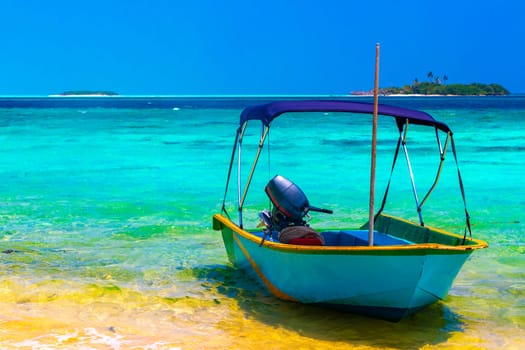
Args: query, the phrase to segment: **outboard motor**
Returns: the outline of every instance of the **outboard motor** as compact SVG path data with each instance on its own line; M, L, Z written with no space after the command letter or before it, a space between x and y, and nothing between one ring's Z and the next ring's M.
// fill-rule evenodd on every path
M261 213L261 217L267 226L272 227L272 229L280 231L284 228L291 226L307 226L307 221L303 218L311 211L322 212L332 214L332 210L318 208L310 205L306 196L302 190L293 182L282 176L277 175L265 186L265 191L270 199L274 206L271 215L266 211Z

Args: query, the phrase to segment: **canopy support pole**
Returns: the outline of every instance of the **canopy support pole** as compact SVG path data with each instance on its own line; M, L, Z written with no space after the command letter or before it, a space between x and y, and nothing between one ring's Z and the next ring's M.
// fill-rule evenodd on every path
M368 238L369 246L374 246L374 217L375 211L374 207L375 191L376 164L377 130L378 108L379 73L379 66L380 44L377 42L376 47L375 74L374 85L374 99L373 114L372 137L371 164L370 187L369 214L369 229Z
M239 207L240 223L240 227L243 228L242 223L242 208L247 195L248 190L252 180L256 166L258 162L269 128L268 126L263 126L263 131L262 131L260 139L255 158L252 165L246 184L243 194L240 196L241 193L240 188L240 164L241 166L240 160L241 156L240 151L241 149L239 145L239 184L238 182L239 190Z
M228 191L234 161L235 157L236 149L239 138L241 132L239 127L236 133L234 144L232 151L229 168L226 183L224 195L222 205L222 211L229 219L230 217L226 209L226 198Z
M414 176L409 156L408 149L406 143L407 136L409 123L408 118L406 121L402 143L402 147L404 152L407 164L410 179L412 187L414 197L416 204L417 213L419 218L420 225L424 227L424 223L422 215L421 208L416 187L415 182Z
M383 211L386 204L388 194L393 174L397 160L399 153L399 151L403 136L401 131L398 140L393 160L390 174L389 178L383 198L380 209L377 212L374 217L374 221Z
M242 208L241 195L241 169L242 141L243 137L246 127L246 123L244 123L241 129L239 134L237 152L238 152L237 161L238 162L237 169L237 178L238 200L238 210L239 222L239 226L242 230L243 226Z
M458 158L457 159L456 149L453 137L452 132L450 132L450 138L452 150L454 157L456 165L458 177L459 184L463 201L465 214L466 218L466 226L464 232L463 243L464 245L466 240L467 234L467 229L469 234L469 238L472 239L472 232L469 213L467 209L467 206L465 192L463 182L461 176L459 165Z

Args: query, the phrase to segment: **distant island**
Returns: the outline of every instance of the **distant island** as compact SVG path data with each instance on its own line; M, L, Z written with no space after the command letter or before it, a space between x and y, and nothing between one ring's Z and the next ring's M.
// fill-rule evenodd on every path
M75 97L92 96L116 96L120 95L116 92L112 91L101 91L81 90L76 90L72 91L66 91L60 94L52 95L50 96L71 96Z
M379 88L379 94L384 95L436 95L471 96L488 96L509 95L510 93L507 89L500 85L495 83L489 84L476 83L466 84L444 84L448 79L447 75L443 75L442 79L438 76L435 76L430 71L427 75L430 81L420 82L418 78L414 79L413 83L405 85L402 87L395 87ZM373 91L352 91L350 95L369 95L373 94Z

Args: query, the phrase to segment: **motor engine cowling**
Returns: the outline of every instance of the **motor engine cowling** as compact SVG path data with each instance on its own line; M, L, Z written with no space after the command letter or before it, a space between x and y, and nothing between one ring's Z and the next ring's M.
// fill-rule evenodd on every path
M274 207L272 214L274 221L286 221L286 225L280 225L278 226L305 225L303 218L308 212L309 206L309 202L303 191L291 181L280 175L273 177L266 186L265 191L270 199ZM284 217L276 217L280 215Z

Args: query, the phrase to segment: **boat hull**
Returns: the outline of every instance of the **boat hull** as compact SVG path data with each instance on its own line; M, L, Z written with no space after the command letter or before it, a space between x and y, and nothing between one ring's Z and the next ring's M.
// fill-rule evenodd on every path
M266 241L261 245L262 238L242 229L226 218L217 214L214 218L214 228L221 230L229 260L234 266L242 269L259 279L270 292L281 299L310 304L318 304L391 320L399 320L445 297L457 274L474 249L453 249L434 244L419 244L375 247L353 246L336 247L332 246L302 246Z

